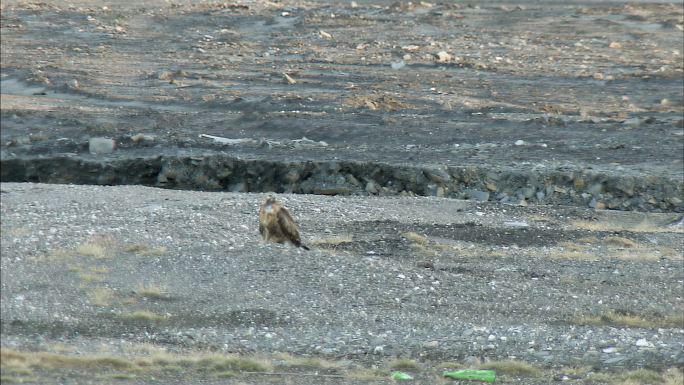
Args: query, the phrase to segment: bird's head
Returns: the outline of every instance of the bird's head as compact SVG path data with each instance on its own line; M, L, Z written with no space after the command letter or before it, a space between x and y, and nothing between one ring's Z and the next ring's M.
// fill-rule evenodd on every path
M268 206L270 207L272 204L276 203L276 200L274 196L270 194L264 199L262 206Z

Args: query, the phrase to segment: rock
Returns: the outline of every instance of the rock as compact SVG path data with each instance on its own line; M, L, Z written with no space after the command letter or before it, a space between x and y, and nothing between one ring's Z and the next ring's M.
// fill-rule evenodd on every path
M609 48L617 49L621 49L622 48L622 44L618 42L614 41L609 44Z
M319 31L319 36L324 39L328 39L328 40L333 38L333 36L329 33L322 30Z
M116 146L116 142L114 140L107 138L96 137L89 140L89 152L92 154L105 154L114 152Z
M493 182L486 182L485 185L486 189L492 192L496 192L497 190L497 185Z
M602 183L597 183L593 184L586 190L587 192L588 193L594 196L596 196L604 192L604 187Z
M371 181L368 181L365 187L365 191L371 194L377 194L378 192L378 188L374 181L370 180Z
M627 358L624 356L618 356L610 358L609 358L603 361L604 363L608 365L615 364L619 363L625 360Z
M131 135L131 140L136 143L144 141L152 141L155 139L154 136L153 136L140 133L132 136Z
M451 177L447 171L440 169L424 169L424 173L428 179L434 182L439 184L443 184L448 183L451 179Z
M248 192L248 190L247 185L243 182L239 182L229 186L229 190L232 192Z
M345 177L346 182L354 186L360 186L361 184L355 176L351 174L347 174Z
M545 196L546 195L544 191L539 191L535 194L538 201L541 202L544 200Z
M315 188L314 190L314 194L327 195L349 195L351 191L348 187L344 186L339 186L335 187L329 187Z
M293 85L297 83L295 79L292 78L289 74L285 73L283 73L283 75L288 84Z
M466 189L465 194L468 199L476 200L481 202L488 201L490 193L488 192L476 190L467 190Z
M420 48L420 46L416 45L405 45L407 46L402 46L401 49L410 52L414 52L419 50Z
M293 183L297 182L300 178L301 176L299 171L295 169L288 171L288 173L282 178L288 183Z
M564 188L559 186L554 186L553 191L561 194L565 194L567 193L567 189Z
M620 177L618 179L613 187L618 190L623 192L627 195L629 196L633 196L634 194L635 182L634 178L630 177Z
M441 51L436 54L437 61L442 62L442 63L451 61L452 57L452 56L445 51Z
M678 206L682 204L683 203L682 199L679 198L675 196L671 196L673 197L669 197L665 200L675 206Z
M532 187L524 187L517 190L516 195L519 197L527 199L528 199L535 195L536 189Z
M636 346L642 348L649 347L653 347L654 345L645 339L643 338L636 340Z
M429 341L424 343L423 346L424 348L429 349L433 349L438 347L439 346L439 342L435 340L431 341Z
M647 120L643 118L633 117L634 118L630 118L623 121L622 124L631 128L637 128L644 124Z
M599 201L595 198L593 198L589 203L589 207L592 208L596 209L601 210L606 208L606 204L602 201Z
M390 64L392 69L397 70L404 68L406 64L404 61L405 60L401 60L397 62L391 62Z

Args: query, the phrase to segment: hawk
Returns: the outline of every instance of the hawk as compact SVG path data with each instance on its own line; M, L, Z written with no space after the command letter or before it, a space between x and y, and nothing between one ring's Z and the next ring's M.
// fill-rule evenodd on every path
M309 250L307 246L302 244L297 226L286 208L272 196L268 196L263 202L259 211L259 231L265 241L269 241L277 243L282 243L289 242L298 247Z

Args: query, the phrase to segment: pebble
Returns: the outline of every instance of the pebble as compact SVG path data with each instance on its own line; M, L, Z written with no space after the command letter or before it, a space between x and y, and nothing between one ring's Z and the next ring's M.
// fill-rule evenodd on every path
M391 62L391 68L395 70L398 70L405 67L406 64L404 60L401 60L397 62Z
M377 194L378 190L377 186L376 186L375 182L371 181L368 181L365 187L365 191L371 194Z
M482 202L490 200L489 199L490 193L485 191L473 190L466 190L465 193L467 198L470 199Z
M451 61L452 57L452 56L445 51L441 51L436 54L436 57L439 62L447 62Z
M98 137L93 137L95 138L90 138L89 143L89 152L92 154L105 154L114 152L116 147L116 143L113 139Z

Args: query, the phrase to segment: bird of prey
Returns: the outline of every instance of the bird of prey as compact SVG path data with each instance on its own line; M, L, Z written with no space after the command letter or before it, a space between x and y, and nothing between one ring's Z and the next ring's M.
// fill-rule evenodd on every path
M280 243L290 242L294 246L309 250L307 246L301 243L299 232L295 223L291 216L285 207L272 196L268 196L263 202L259 211L259 231L265 241Z

